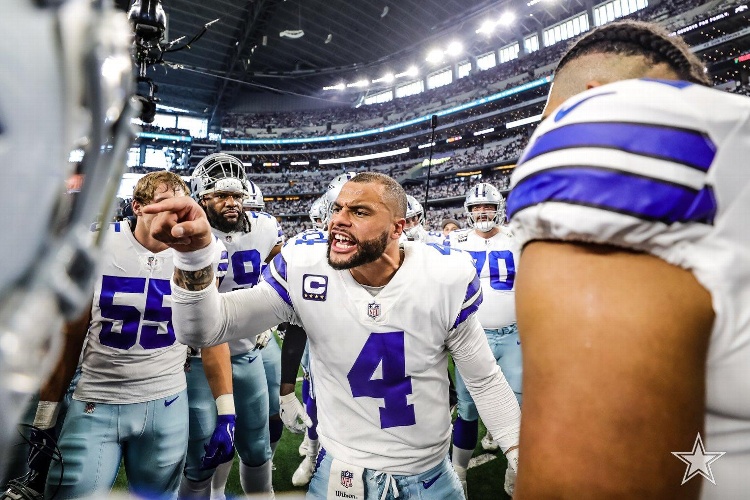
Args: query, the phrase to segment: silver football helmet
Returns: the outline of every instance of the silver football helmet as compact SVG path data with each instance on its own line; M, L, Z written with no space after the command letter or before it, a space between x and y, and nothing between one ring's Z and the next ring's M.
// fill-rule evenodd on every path
M418 217L417 222L409 227L405 227L404 232L408 238L413 239L417 238L425 220L423 207L416 198L410 195L407 195L407 205L406 216L407 225L409 225L412 218Z
M265 203L262 192L258 186L253 182L249 180L245 180L244 185L248 196L243 200L243 209L253 211L265 211Z
M4 240L0 270L0 466L28 395L37 391L56 360L61 342L60 328L63 321L79 316L92 299L92 284L105 231L93 236L88 230L93 220L101 225L112 217L116 193L126 164L125 158L133 138L132 120L138 109L130 97L134 89L130 52L131 31L124 13L117 11L105 0L4 0L0 28L5 40L0 46L0 157L2 185L8 186L0 202L0 231ZM77 172L84 180L79 193L67 195L64 181ZM83 148L83 159L78 167L68 161L72 149Z
M311 221L314 228L319 230L324 228L325 210L325 200L323 195L314 201L311 206L309 210L309 216Z
M488 232L494 228L500 226L505 217L505 200L497 189L489 183L479 183L467 191L464 207L469 227L474 228L483 232ZM495 211L477 212L472 213L471 208L477 205L495 205Z
M357 175L357 172L345 172L337 176L330 182L324 195L325 203L325 216L324 223L326 226L330 219L333 206L333 204L338 197L344 184Z
M249 196L245 183L247 179L244 166L239 159L231 155L223 153L214 153L203 158L195 168L191 182L191 195L198 201L208 194L215 192L225 192L242 194L243 198Z

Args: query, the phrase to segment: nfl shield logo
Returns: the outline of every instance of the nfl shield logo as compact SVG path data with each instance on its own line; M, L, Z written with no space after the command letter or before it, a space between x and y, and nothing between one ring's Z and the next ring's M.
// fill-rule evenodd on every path
M373 302L368 304L368 316L373 319L377 319L380 315L381 311L381 305L375 302Z
M345 488L349 488L353 486L353 474L351 471L343 470L341 473L341 483Z

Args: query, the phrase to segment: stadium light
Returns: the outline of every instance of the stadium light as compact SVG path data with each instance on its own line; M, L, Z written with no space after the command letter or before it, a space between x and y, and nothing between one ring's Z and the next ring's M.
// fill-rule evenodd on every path
M479 29L478 29L474 32L478 33L491 34L495 27L496 22L489 20L485 20L482 24Z
M439 49L431 49L427 55L426 61L433 64L443 62L445 54L443 50Z
M450 42L446 49L446 53L450 56L456 56L462 53L463 49L463 47L461 43L457 41Z
M387 73L381 77L373 80L372 81L373 84L378 83L384 82L388 83L394 81L395 77L393 73Z
M369 86L369 80L365 79L360 80L346 85L347 88L358 87L364 87Z
M346 87L345 83L341 82L341 83L335 85L323 87L323 90L342 90L346 88Z
M512 12L505 12L498 20L498 24L501 24L505 26L509 26L511 24L515 21L516 17Z

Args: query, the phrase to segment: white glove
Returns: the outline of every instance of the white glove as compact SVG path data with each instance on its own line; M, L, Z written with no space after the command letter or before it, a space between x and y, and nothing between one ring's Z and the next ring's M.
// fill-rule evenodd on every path
M297 398L293 392L280 397L280 417L287 429L293 433L298 434L305 432L307 428L312 426L312 421L306 413L302 404Z
M256 336L256 341L255 345L252 349L253 351L265 348L271 339L273 335L271 330L266 330Z

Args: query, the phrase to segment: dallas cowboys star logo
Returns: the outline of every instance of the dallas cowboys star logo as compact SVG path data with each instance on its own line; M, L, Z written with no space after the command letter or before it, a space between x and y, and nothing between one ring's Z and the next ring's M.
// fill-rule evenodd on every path
M688 465L681 484L683 485L698 474L699 474L715 485L715 480L710 465L727 452L706 452L700 433L698 434L694 443L694 446L691 452L670 452L675 456Z

